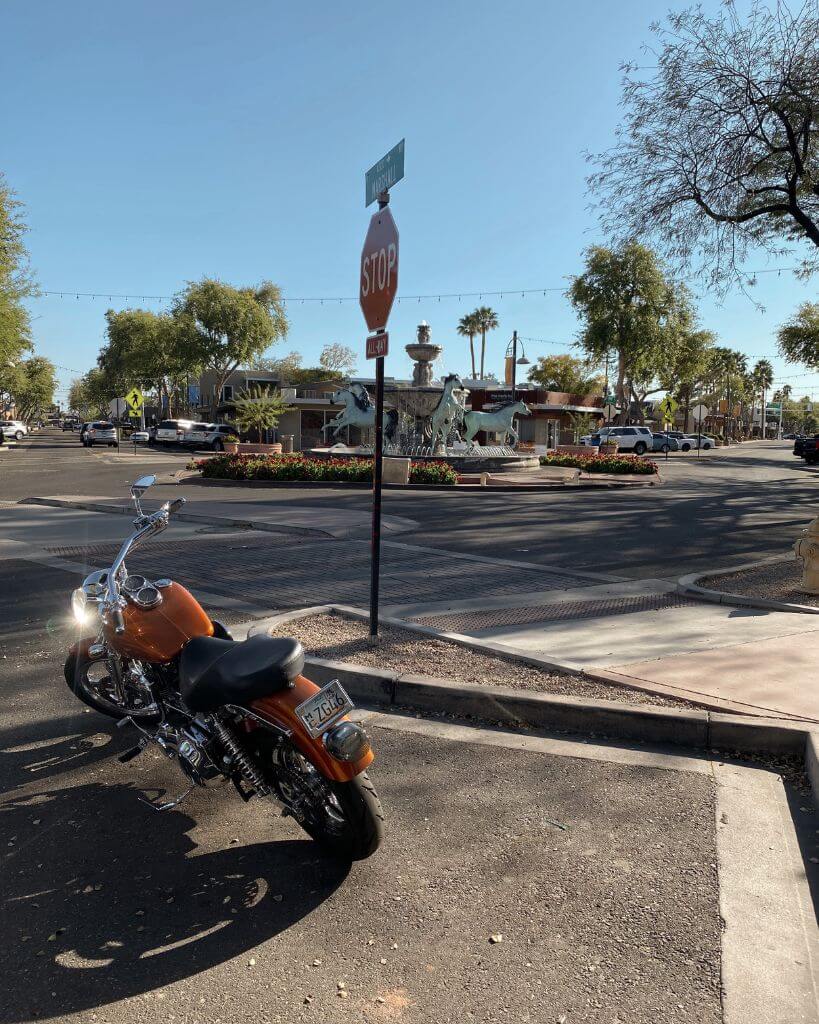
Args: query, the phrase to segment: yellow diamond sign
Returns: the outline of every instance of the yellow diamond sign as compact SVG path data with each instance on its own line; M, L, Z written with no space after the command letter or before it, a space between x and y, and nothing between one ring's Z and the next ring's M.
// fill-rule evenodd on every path
M670 396L666 396L663 400L658 403L658 407L665 420L669 421L673 421L674 414L678 407L678 403Z
M144 406L144 398L143 394L139 388L133 387L125 396L125 401L131 416L139 416Z

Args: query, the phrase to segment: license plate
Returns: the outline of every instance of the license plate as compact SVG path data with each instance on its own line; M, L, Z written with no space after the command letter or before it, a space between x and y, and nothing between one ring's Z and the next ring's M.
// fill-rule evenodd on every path
M313 738L318 737L337 720L353 709L354 705L338 680L332 680L317 693L296 707L295 712Z

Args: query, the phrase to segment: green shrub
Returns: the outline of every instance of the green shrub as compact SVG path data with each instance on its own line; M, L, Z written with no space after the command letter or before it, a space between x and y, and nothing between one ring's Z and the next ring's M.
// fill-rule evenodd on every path
M198 470L206 479L291 481L346 482L371 482L373 473L373 459L351 458L313 458L302 455L232 454L224 453L207 459L195 460L188 464L188 468ZM416 483L451 485L457 483L457 474L449 465L433 462L412 462L409 482Z
M540 464L544 466L557 466L575 468L591 473L626 474L650 475L657 472L657 463L639 456L627 454L609 455L590 454L576 455L557 453L553 453L540 456Z

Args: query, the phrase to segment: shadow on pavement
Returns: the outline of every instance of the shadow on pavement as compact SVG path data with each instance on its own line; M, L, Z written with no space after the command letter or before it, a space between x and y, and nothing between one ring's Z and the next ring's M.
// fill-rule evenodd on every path
M91 783L8 800L0 804L1 833L11 842L4 850L5 882L2 898L3 931L0 940L0 968L7 979L16 979L0 1004L0 1022L65 1016L153 990L201 972L259 945L314 911L344 881L348 868L319 856L310 840L235 845L213 852L198 853L196 844L188 835L197 822L181 811L159 814L137 801L138 791L128 786Z

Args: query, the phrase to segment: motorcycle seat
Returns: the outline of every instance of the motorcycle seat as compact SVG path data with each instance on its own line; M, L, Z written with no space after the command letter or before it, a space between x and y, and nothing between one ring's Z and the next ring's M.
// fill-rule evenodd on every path
M260 633L240 642L210 637L198 637L190 639L181 652L179 664L180 692L186 704L192 711L210 712L226 704L244 705L253 700L292 686L304 665L304 652L300 642L291 638L274 638Z

